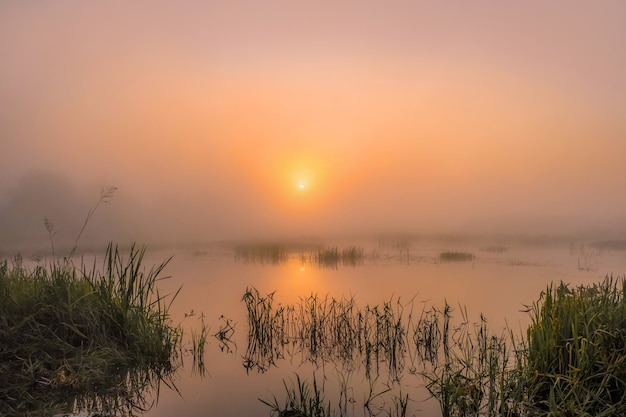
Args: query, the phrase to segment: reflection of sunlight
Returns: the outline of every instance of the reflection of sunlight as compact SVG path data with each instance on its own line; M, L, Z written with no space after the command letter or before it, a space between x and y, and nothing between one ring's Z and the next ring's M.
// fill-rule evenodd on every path
M319 281L321 280L320 272L315 268L309 268L307 265L303 264L301 259L290 259L287 263L276 268L273 273L271 282L268 288L277 291L276 300L280 300L283 303L293 303L298 302L300 298L318 292L320 288L324 288L324 283Z

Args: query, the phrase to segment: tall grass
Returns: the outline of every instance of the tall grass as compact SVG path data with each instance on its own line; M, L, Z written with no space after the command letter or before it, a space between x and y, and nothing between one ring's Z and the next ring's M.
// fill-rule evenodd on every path
M287 248L283 245L278 243L260 243L258 244L242 244L235 246L234 251L236 261L248 263L264 264L279 265L287 262L289 255Z
M258 399L270 408L273 415L277 413L279 417L330 417L336 414L331 411L332 404L325 399L323 387L319 387L314 373L312 383L309 383L305 380L301 380L300 376L296 374L296 381L289 384L283 380L286 396L284 401L284 405L281 406L276 396L273 396L272 400Z
M303 263L308 263L320 268L328 268L337 269L340 265L353 267L362 264L365 259L363 248L355 246L340 248L336 246L332 247L311 247L311 244L295 243L288 244L278 243L244 243L233 246L235 261L247 263L251 263L263 265L279 265L287 263L291 257L298 259Z
M256 335L261 327L267 339L254 336L255 344L248 353L248 362L261 361L268 350L262 347L267 340L272 340L272 361L285 355L296 355L321 367L328 362L336 363L349 373L362 365L370 385L370 394L365 396L363 407L368 416L385 412L390 416L407 415L409 398L401 383L405 371L423 378L426 389L439 403L443 417L479 416L507 417L526 416L626 416L626 278L607 277L601 283L571 288L564 283L549 286L529 309L531 322L525 335L516 335L508 328L494 333L483 316L476 322L471 321L465 308L454 309L445 302L442 308L424 306L419 315L413 315L413 303L391 302L359 309L353 299L320 298L312 295L294 306L282 306L277 310L254 290L247 291L250 332ZM297 392L322 398L323 391L312 389L298 378L297 386L286 386L288 400ZM325 415L304 412L290 400L282 410L274 397L274 402L262 401L276 412L298 411L298 416ZM374 410L371 404L387 392L393 397L381 408ZM373 387L379 377L386 374L388 389L376 392ZM347 409L338 404L331 415L348 416ZM342 392L348 392L344 381Z
M471 253L467 252L446 251L439 254L439 260L445 262L464 262L471 261L475 259L475 255Z
M301 362L309 362L320 366L327 361L340 361L343 366L350 369L356 367L358 358L362 358L368 377L377 376L385 371L390 379L398 379L405 366L404 355L406 348L406 319L403 313L404 307L399 300L359 309L353 298L334 299L313 294L301 300L299 304L290 306L281 304L274 306L274 293L263 296L254 288L248 288L243 296L248 312L248 346L244 359L244 364L247 369L255 369L262 372L276 364L276 360L287 356L300 357ZM380 367L383 363L387 364L384 369Z
M318 250L313 259L316 265L316 266L324 268L332 268L336 269L341 264L345 266L356 266L362 263L364 259L364 253L363 248L353 246L340 249L337 247L323 248Z
M626 282L623 278L618 280L608 277L603 282L588 286L582 286L572 289L566 285L550 286L543 292L539 302L534 304L531 311L532 323L528 329L528 377L529 399L533 412L544 412L551 415L594 416L626 415Z
M174 383L176 372L182 363L182 328L172 324L168 310L177 293L162 296L156 285L168 260L146 271L142 264L145 250L132 246L127 258L113 245L109 244L101 270L94 265L90 269L75 266L69 262L53 262L46 266L25 267L19 258L0 262L0 397L0 415L15 416L39 416L82 411L107 413L111 415L128 415L148 409L157 399L161 384L176 390Z

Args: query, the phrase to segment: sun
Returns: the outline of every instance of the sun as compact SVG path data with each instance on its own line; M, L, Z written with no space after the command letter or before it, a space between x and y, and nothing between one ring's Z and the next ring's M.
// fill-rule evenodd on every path
M305 185L301 183L301 184L298 185L298 188L302 190L305 188Z

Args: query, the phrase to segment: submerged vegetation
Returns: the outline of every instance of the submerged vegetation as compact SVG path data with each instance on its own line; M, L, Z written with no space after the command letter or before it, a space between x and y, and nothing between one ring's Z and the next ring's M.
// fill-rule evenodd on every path
M149 408L157 398L161 383L173 389L176 371L182 364L182 327L172 324L168 309L177 294L161 295L156 285L168 260L147 271L141 266L145 250L132 247L126 259L114 245L108 245L102 269L78 267L66 260L27 268L18 256L12 262L0 261L0 390L0 415L41 416L82 411L106 413L110 415L131 415ZM201 358L203 345L197 342L195 357Z
M301 363L311 363L322 369L328 363L333 363L347 375L339 387L339 396L335 402L326 399L324 388L314 377L312 383L300 379L285 385L286 401L259 399L270 408L274 416L345 416L357 414L345 405L357 403L348 376L362 367L370 387L361 404L364 415L406 416L411 399L402 380L416 376L439 404L443 417L478 416L612 416L626 414L626 279L607 277L603 282L571 289L568 285L549 286L529 310L531 321L526 335L516 335L508 329L493 333L482 315L477 322L472 322L464 308L459 307L460 317L454 317L452 307L446 304L441 308L424 306L419 314L414 314L414 299L403 305L399 300L358 308L354 299L321 298L312 295L294 306L273 305L274 293L262 297L254 287L246 291L243 298L248 310L248 348L244 360L244 367L264 372L283 358L300 358ZM382 376L384 388L376 390L375 386ZM379 400L379 407L371 407L374 399Z

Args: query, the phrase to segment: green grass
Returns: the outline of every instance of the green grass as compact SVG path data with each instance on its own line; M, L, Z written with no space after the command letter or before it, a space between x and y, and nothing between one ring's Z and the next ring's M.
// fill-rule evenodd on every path
M626 416L626 278L607 277L601 282L572 289L564 283L549 286L529 309L531 321L526 333L516 336L509 328L495 333L488 326L487 319L481 315L479 321L473 323L463 306L456 311L446 302L442 308L424 306L419 315L413 315L413 301L403 304L391 302L359 309L354 299L321 298L313 295L292 306L273 307L273 294L263 297L250 288L244 297L249 309L250 340L248 361L277 366L278 358L297 357L303 362L311 362L323 369L329 362L351 374L362 365L370 390L362 402L364 415L404 416L408 414L409 395L400 383L406 372L422 377L426 388L439 403L442 417L480 416L507 417L530 416ZM332 407L324 398L324 389L314 379L312 385L298 377L296 384L285 384L287 398L283 406L275 396L273 401L260 400L272 408L272 414L307 416L356 416L340 403L351 389L345 376L341 386L340 401ZM377 390L373 387L382 375L387 375L386 389ZM371 407L374 401L383 401L383 408ZM273 341L270 347L265 346L267 340ZM265 338L258 337L261 328Z
M150 407L157 398L161 383L175 390L174 379L177 370L182 364L182 328L171 323L168 309L177 294L161 295L156 286L168 260L146 271L142 264L145 249L131 248L126 258L114 246L109 244L102 269L78 267L67 261L57 261L45 266L39 265L29 269L17 258L12 261L0 261L0 402L0 415L15 416L42 416L80 411L103 412L113 415L129 415Z
M592 285L573 288L563 284L548 287L531 310L532 322L528 330L528 376L529 400L533 409L553 415L592 416L626 415L626 282L623 278L618 280L608 277L603 282Z

